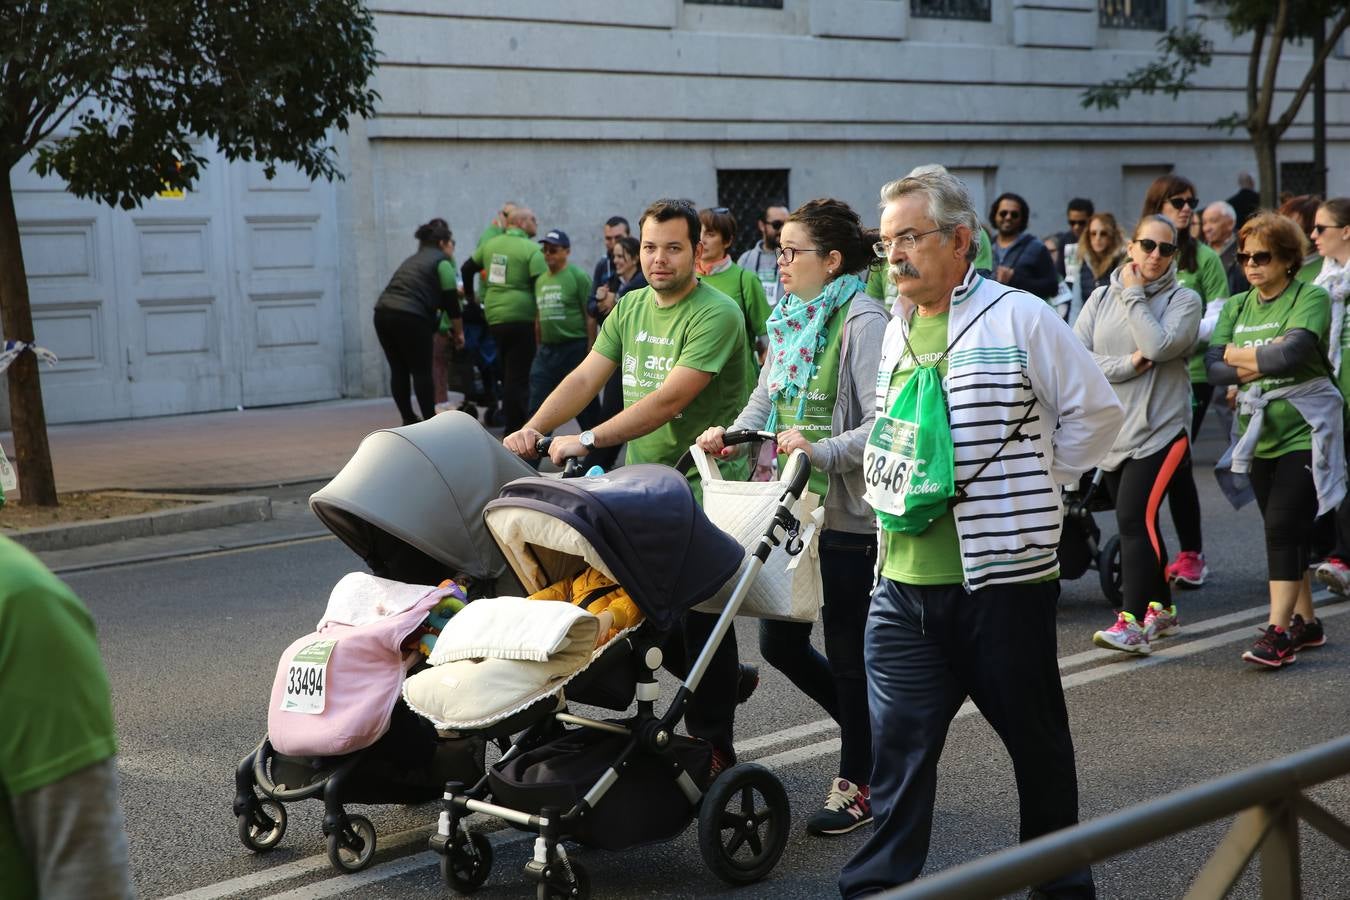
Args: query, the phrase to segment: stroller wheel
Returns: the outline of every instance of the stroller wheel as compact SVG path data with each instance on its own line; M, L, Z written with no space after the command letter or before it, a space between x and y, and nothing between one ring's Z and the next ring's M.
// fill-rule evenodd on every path
M547 880L539 881L536 890L536 900L588 900L591 896L591 886L589 874L579 863L569 858L568 862L572 875L572 886L568 886L551 883Z
M488 877L493 863L493 853L491 845L486 837L479 833L470 834L466 844L452 844L440 862L441 874L448 887L461 894L470 894L483 885Z
M1118 608L1123 601L1122 585L1123 581L1121 545L1119 536L1113 536L1102 546L1097 562L1100 584L1104 595L1114 608Z
M373 824L366 817L359 815L347 816L347 825L327 836L327 844L328 857L334 868L345 873L353 873L363 870L371 863L376 849L376 834Z
M790 806L785 790L777 777L763 766L748 763L731 767L719 775L701 801L698 825L699 846L705 863L716 876L732 885L748 884L762 879L774 868L786 845L790 819Z
M284 805L268 798L256 803L251 813L243 813L238 816L238 833L241 843L250 850L259 853L267 852L275 847L283 837L287 826L287 816Z

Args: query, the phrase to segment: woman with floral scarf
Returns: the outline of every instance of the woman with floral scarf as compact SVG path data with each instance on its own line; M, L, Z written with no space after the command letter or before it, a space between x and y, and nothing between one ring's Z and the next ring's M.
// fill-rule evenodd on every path
M818 546L824 591L824 657L811 646L812 624L761 620L760 645L764 658L830 714L839 725L841 738L839 776L832 780L824 806L809 819L806 830L814 834L843 834L871 821L869 790L872 754L863 653L863 641L877 552L875 517L865 499L861 466L864 445L875 414L875 381L887 316L880 304L867 295L861 274L875 259L872 245L876 238L846 203L820 198L798 208L783 227L778 258L785 295L767 321L768 351L756 388L731 428L775 431L782 456L800 448L810 456L813 469L810 489L823 497L825 523ZM697 442L707 452L729 455L741 449L723 446L723 426L707 429Z

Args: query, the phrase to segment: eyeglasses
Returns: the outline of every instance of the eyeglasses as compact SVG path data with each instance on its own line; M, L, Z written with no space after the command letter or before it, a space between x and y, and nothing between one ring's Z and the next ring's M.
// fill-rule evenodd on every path
M812 252L824 255L828 252L817 248L798 248L781 246L775 257L786 263L791 264L799 253L808 252Z
M767 226L776 230L781 230L786 223L785 220L773 220L764 222Z
M1019 210L999 210L994 217L998 218L1006 218L1019 219L1021 218L1021 214Z
M1104 237L1108 237L1112 236L1112 232L1108 230L1089 230L1089 236L1093 238Z
M1264 251L1253 253L1247 253L1241 252L1237 253L1235 257L1237 262L1244 268L1249 265L1254 265L1259 267L1263 267L1271 263L1273 256L1271 252Z
M945 230L939 227L920 233L909 233L898 236L892 240L885 239L875 242L872 246L876 256L883 259L888 258L894 247L898 245L905 253L912 253L917 247L919 239L931 234Z
M1165 242L1158 242L1151 239L1138 239L1136 242L1145 253L1151 255L1155 250L1164 258L1170 258L1177 251L1177 245Z
M1197 197L1192 196L1190 197L1174 197L1168 198L1168 202L1174 209L1179 211L1184 207L1188 206L1193 210L1198 207L1199 201Z
M1067 223L1070 229L1077 229L1085 227L1088 223L1088 220L1084 219L1068 219Z

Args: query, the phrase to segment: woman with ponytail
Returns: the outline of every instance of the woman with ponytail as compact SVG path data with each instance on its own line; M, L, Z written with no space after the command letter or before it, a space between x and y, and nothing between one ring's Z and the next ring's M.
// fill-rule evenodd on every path
M809 819L806 830L813 834L844 834L872 820L869 790L872 754L863 645L877 551L874 511L863 498L862 455L875 414L875 383L887 316L880 304L866 293L864 279L859 277L873 263L876 234L865 230L858 215L845 203L828 198L809 201L790 215L782 231L778 259L785 296L767 321L769 352L750 400L731 428L775 431L780 455L803 449L812 461L811 491L823 496L825 520L818 547L824 591L823 618L825 657L811 647L812 624L761 620L760 643L764 657L839 723L841 742L839 774L831 783L824 806ZM697 444L707 452L729 455L740 449L723 446L724 427L715 426L702 433Z

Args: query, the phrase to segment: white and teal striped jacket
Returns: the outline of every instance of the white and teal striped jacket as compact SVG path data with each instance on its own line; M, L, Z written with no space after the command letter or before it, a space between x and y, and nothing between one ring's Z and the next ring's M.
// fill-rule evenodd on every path
M972 591L993 584L1031 581L1058 574L1057 548L1063 519L1059 486L1074 483L1080 474L1096 465L1111 448L1124 417L1118 398L1086 349L1045 300L976 275L973 266L953 293L948 324L949 342L960 335L948 358L944 384L952 433L957 487L972 479L1029 410L1031 415L1016 438L966 487L967 499L954 507L966 589ZM884 337L876 393L877 412L882 414L892 375L904 355L910 316L897 314L889 323Z

